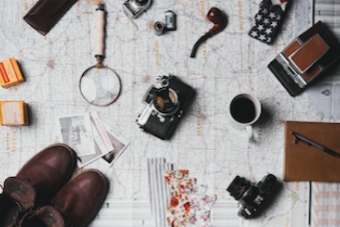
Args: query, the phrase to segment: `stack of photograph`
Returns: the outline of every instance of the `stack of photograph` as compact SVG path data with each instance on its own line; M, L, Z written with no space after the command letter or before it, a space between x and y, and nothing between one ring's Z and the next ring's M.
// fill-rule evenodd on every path
M78 165L80 168L102 157L111 166L124 151L130 142L105 122L101 120L97 112L91 112L89 113L78 114L59 117L57 119L61 142L66 144L72 148L77 154L79 158Z

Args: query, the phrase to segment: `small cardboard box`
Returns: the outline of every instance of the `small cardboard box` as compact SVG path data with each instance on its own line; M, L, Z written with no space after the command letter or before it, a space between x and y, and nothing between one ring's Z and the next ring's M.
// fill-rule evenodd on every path
M0 62L0 83L2 87L7 88L16 85L25 81L22 75L17 62L15 58L10 58L12 59L3 60L5 61Z
M6 126L25 126L29 125L28 110L28 105L23 101L0 101L0 119L1 125Z

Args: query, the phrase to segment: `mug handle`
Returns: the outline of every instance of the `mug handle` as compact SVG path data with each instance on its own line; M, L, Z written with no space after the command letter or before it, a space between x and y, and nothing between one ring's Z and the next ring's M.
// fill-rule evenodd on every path
M253 141L253 127L251 125L247 125L246 127L245 125L246 133L246 134L248 141L249 142Z

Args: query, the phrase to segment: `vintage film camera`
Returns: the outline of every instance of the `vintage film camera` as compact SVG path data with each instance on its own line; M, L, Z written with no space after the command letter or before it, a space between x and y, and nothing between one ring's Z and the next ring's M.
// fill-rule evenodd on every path
M238 215L246 219L248 219L255 216L259 210L262 206L267 197L271 194L276 182L276 178L273 174L268 174L256 185L251 184L251 182L240 176L236 176L227 189L231 196L235 198L235 200L239 201L242 206L239 211Z
M297 37L280 53L276 57L268 66L268 67L274 75L281 83L289 93L293 97L297 96L311 84L315 80L325 74L326 70L340 60L340 45L328 28L320 21Z
M167 76L161 76L157 78L157 83L149 88L143 98L143 102L147 105L138 116L137 123L144 131L154 135L164 140L170 139L177 125L191 103L195 94L195 90L191 87L181 81L176 77L172 75Z
M134 19L138 17L138 16L149 8L152 2L152 0L127 0L127 1L123 3L123 8L124 12L128 15L129 18Z

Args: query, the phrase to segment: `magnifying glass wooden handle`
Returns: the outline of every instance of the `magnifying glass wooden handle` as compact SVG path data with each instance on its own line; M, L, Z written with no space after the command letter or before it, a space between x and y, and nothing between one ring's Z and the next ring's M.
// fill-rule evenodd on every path
M99 5L97 9L96 10L96 37L95 50L95 54L96 58L97 56L104 57L104 39L105 35L104 31L105 21L105 12L102 5Z
M79 87L80 93L85 100L89 103L93 105L100 106L106 106L116 101L120 94L121 90L121 82L120 78L116 72L107 66L104 66L102 63L104 56L104 49L105 27L105 18L106 14L103 4L99 4L96 10L96 23L95 46L95 55L97 63L84 71L80 78L79 83Z

